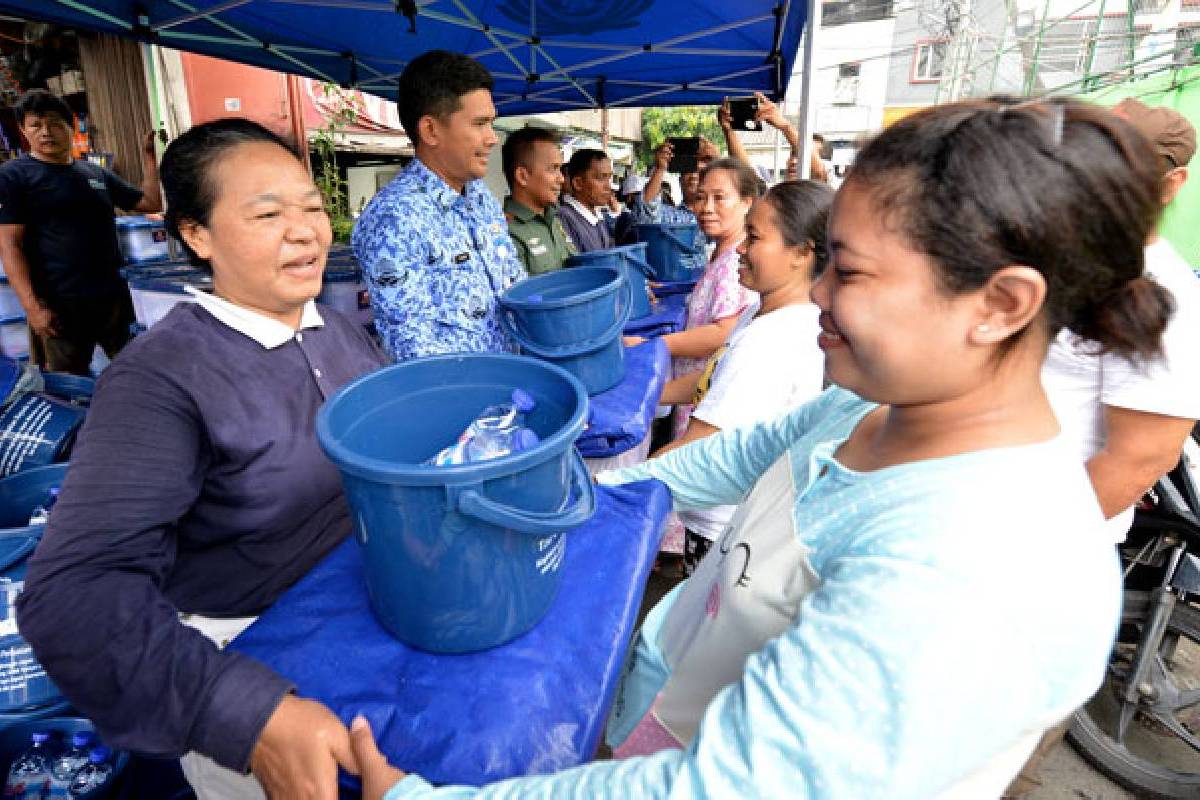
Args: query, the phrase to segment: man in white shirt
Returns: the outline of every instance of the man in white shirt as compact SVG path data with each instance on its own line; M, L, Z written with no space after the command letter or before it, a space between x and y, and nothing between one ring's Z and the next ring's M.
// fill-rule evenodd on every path
M1043 384L1066 438L1074 442L1087 468L1114 543L1124 540L1132 521L1134 504L1162 476L1177 464L1184 443L1200 413L1200 357L1196 357L1200 334L1200 279L1167 241L1155 235L1146 245L1145 274L1173 294L1175 308L1162 337L1162 357L1149 362L1136 362L1115 354L1098 355L1096 343L1084 340L1064 329L1050 347L1042 372ZM1196 150L1196 130L1181 114L1164 107L1149 107L1131 97L1112 109L1152 141L1163 165L1163 207L1172 201L1188 178L1188 164ZM1037 778L1039 764L1066 732L1066 723L1044 735L1034 754L1003 797L1019 798L1040 784Z
M1175 310L1164 333L1162 358L1139 364L1114 354L1097 355L1095 346L1064 330L1051 347L1041 376L1065 435L1077 442L1115 541L1123 540L1132 520L1133 506L1156 480L1176 465L1184 442L1200 413L1200 358L1196 357L1200 333L1200 282L1189 266L1167 241L1157 236L1148 243L1145 256L1145 273L1174 295ZM1153 142L1163 164L1163 205L1170 204L1188 177L1187 166L1196 149L1195 128L1181 115L1169 108L1151 108L1130 98L1113 108Z

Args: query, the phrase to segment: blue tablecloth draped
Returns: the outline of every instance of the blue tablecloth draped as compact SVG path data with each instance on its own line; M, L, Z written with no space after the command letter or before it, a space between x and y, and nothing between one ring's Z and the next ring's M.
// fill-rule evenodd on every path
M660 298L653 307L649 315L636 319L630 320L623 330L626 335L634 335L649 338L677 332L685 328L687 317L687 295L677 294Z
M605 458L621 454L639 444L648 433L664 386L671 373L671 358L662 340L652 339L638 346L625 349L625 378L621 383L609 390L590 398L590 410L587 427L576 441L579 452L586 458Z
M598 511L590 523L569 534L560 592L546 617L532 631L501 647L468 655L435 655L411 649L386 633L368 607L359 546L351 538L336 549L229 646L257 659L296 683L300 695L324 702L347 724L359 713L369 719L383 752L395 765L438 783L480 784L515 776L558 771L590 760L597 747L637 617L645 583L670 505L669 493L661 483L647 482L597 490Z

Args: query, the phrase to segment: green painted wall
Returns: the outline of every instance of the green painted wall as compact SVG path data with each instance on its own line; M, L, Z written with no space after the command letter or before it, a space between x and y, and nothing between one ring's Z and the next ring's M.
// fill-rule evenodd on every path
M1082 98L1105 105L1112 105L1127 97L1135 97L1150 106L1168 106L1180 112L1200 131L1200 65L1180 70L1167 72L1135 82L1123 84L1088 94ZM1194 268L1200 270L1200 154L1191 161L1189 179L1172 204L1166 211L1159 231Z

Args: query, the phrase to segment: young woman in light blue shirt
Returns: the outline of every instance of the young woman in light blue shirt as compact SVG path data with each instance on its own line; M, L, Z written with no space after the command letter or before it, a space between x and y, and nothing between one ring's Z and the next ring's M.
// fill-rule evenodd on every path
M1121 353L1155 353L1170 307L1165 292L1143 277L1142 248L1158 214L1159 181L1153 152L1132 128L1098 107L1072 101L1021 102L974 101L932 108L892 125L863 150L834 203L830 226L830 264L814 288L831 390L772 423L724 431L641 465L601 477L607 483L657 478L668 485L679 508L741 503L738 513L695 573L654 609L638 636L609 727L609 742L632 757L480 787L439 787L386 765L361 718L351 730L369 798L785 798L997 798L1044 732L1088 698L1100 684L1118 620L1121 579L1115 552L1095 533L1103 519L1084 468L1060 430L1038 378L1049 340L1063 326Z

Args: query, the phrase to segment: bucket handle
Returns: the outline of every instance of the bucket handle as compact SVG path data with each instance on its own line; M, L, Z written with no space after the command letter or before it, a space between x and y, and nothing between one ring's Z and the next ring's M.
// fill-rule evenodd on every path
M691 252L694 248L694 240L690 242L684 240L675 235L675 233L665 228L660 228L659 230L661 234L675 242L682 250Z
M655 279L657 273L644 257L640 256L631 250L626 255L626 260L631 263L649 279Z
M20 563L33 553L37 546L40 540L40 536L29 536L26 534L20 534L26 538L20 544L8 552L0 556L0 573L8 570Z
M488 499L476 487L459 491L456 504L458 512L485 523L538 535L555 534L587 522L594 514L596 505L595 492L591 477L580 453L572 445L571 452L572 483L570 495L577 495L578 499L571 507L563 511L542 513L523 510Z
M600 335L582 342L555 346L533 344L520 332L511 317L512 311L505 306L498 318L507 334L525 351L543 359L559 359L580 356L594 352L611 343L613 339L620 336L631 315L632 309L632 286L621 272L622 282L623 307L614 325Z

